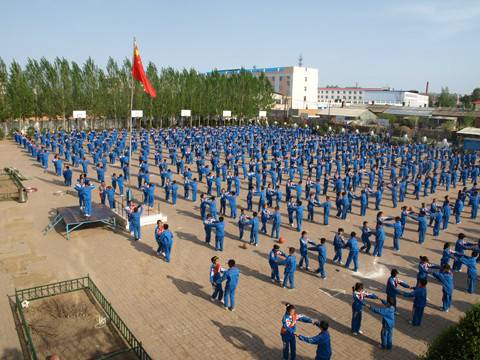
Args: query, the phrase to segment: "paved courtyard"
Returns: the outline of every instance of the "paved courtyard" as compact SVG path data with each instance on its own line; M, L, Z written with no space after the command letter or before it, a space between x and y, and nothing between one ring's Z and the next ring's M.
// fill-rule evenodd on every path
M360 254L360 272L354 273L329 262L326 267L328 279L322 280L313 274L301 271L296 272L296 291L288 291L271 283L267 257L273 243L271 237L260 235L260 246L243 248L239 240L236 222L226 219L225 251L219 254L222 263L233 257L239 265L241 276L237 294L237 308L235 312L226 311L219 304L210 302L209 265L215 249L206 246L198 205L183 199L183 179L175 173L175 178L179 183L179 199L175 208L164 202L164 191L157 187L156 194L162 211L168 215L168 222L174 234L172 261L169 265L155 255L154 226L143 227L142 242L133 242L127 234L117 233L103 227L93 227L73 232L69 242L61 232L53 231L44 236L41 232L58 206L78 205L77 198L69 194L59 195L56 191L64 190L63 181L50 171L46 173L26 152L11 141L1 141L0 146L0 165L17 167L29 179L25 185L38 188L38 192L30 194L28 203L4 202L0 203L0 292L0 359L22 359L21 352L7 295L11 295L15 289L83 276L88 273L154 359L205 359L213 357L224 359L280 359L282 345L279 333L286 302L295 304L300 312L316 319L327 319L330 324L334 359L411 359L425 351L428 342L447 326L454 323L480 296L466 294L466 271L456 275L452 310L448 313L441 312L441 287L435 280L428 283L429 302L421 328L413 328L408 324L412 301L399 298L399 314L394 334L394 350L386 352L378 348L381 319L365 310L361 336L353 337L350 332L351 306L351 286L358 281L364 282L368 290L384 296L385 286L390 270L394 267L400 270L401 278L411 284L415 282L419 255L427 255L433 263L439 263L444 241L454 242L459 232L465 232L470 240L476 240L480 235L478 224L467 219L470 211L467 207L461 225L451 225L435 239L430 228L424 246L417 244L417 224L409 221L399 254L392 251L392 231L388 228L383 257L375 259L369 255ZM332 217L329 226L320 225L322 214L316 209L316 223L304 222L304 228L314 242L324 235L328 240L328 258L333 258L332 238L338 227L359 233L363 218L359 216L358 201L354 201L353 213L345 222ZM299 234L288 227L285 207L283 203L281 233L287 242L281 247L298 246ZM297 341L298 358L314 359L316 347ZM392 209L388 190L384 196L382 208L386 216L399 216L400 208ZM316 328L307 324L299 324L298 334L316 335ZM246 181L237 204L246 207ZM159 183L158 168L151 165L152 181ZM369 209L367 219L373 227L376 211ZM408 192L407 206L420 206ZM445 195L443 188L434 195L439 201ZM136 183L137 166L133 166L132 184ZM118 167L109 167L107 181L114 170L118 172ZM312 268L316 268L316 258L311 254ZM94 190L94 201L99 202L98 191ZM199 185L199 191L205 191L205 182ZM454 199L457 191L452 189L450 195ZM78 170L74 170L74 179L78 178ZM432 195L423 202L431 202Z

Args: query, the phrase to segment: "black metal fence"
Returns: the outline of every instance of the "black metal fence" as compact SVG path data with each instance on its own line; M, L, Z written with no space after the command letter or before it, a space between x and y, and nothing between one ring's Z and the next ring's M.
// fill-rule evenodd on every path
M151 358L144 349L141 342L136 338L112 306L98 288L91 278L87 275L86 277L79 278L20 290L15 290L15 295L16 311L18 312L21 325L22 334L26 345L26 349L29 355L32 360L37 360L38 358L32 339L31 332L23 311L22 301L32 301L43 298L75 291L82 290L89 291L104 311L111 322L130 347L130 350L141 360L151 360ZM116 354L112 354L107 358L112 358ZM117 354L124 353L123 350Z

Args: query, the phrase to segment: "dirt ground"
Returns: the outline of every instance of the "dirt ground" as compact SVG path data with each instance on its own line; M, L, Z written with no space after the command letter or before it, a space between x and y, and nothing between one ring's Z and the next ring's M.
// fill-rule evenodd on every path
M39 358L44 360L48 355L57 354L62 359L76 359L81 360L98 358L99 356L129 348L117 332L113 325L109 322L103 325L99 323L105 316L104 312L99 309L98 305L94 303L84 290L73 292L31 301L28 308L24 309L25 318L30 328L33 342Z
M14 193L18 193L18 190L15 184L8 175L0 175L0 197L2 197L6 194Z
M128 235L101 227L91 227L73 232L68 242L61 226L42 237L41 231L48 224L56 207L78 205L78 199L72 195L56 196L58 190L65 190L63 179L55 176L51 168L47 173L22 149L9 140L0 143L0 168L13 165L31 179L24 185L38 188L38 192L29 194L28 202L22 205L13 201L0 203L0 230L0 320L4 326L0 327L0 359L21 359L20 347L6 296L16 289L83 276L88 273L154 359L206 359L212 357L234 359L281 359L280 327L286 301L295 305L300 312L313 318L329 320L334 359L413 359L425 351L428 343L441 331L456 321L480 296L466 293L466 270L455 275L455 288L452 310L448 313L441 312L441 286L433 279L428 286L429 301L421 328L407 324L411 316L412 301L403 297L398 300L399 315L394 333L394 349L388 353L379 349L381 318L365 311L362 324L363 335L354 338L350 333L351 310L351 288L356 281L364 282L367 289L384 297L387 278L392 268L399 269L401 279L411 284L415 283L419 255L427 255L434 264L439 262L444 242L454 242L459 232L465 232L469 241L476 241L480 235L478 221L469 220L470 207L465 208L461 224L452 224L437 237L432 237L432 228L428 229L426 243L418 245L417 223L408 221L400 252L393 252L392 231L388 228L383 256L377 259L361 253L359 272L355 273L329 261L326 266L327 278L323 281L312 273L301 271L296 272L296 291L288 291L271 283L267 256L274 242L269 236L259 235L260 246L244 248L239 240L237 222L227 217L225 228L225 251L218 254L204 242L205 235L200 217L199 204L183 199L183 180L170 165L179 186L179 199L175 207L165 202L164 191L157 186L156 203L168 217L168 222L174 234L172 262L167 264L155 254L154 226L142 227L142 242L133 242ZM225 311L221 305L210 301L211 288L208 277L210 258L219 254L222 264L232 257L236 260L241 272L235 312ZM331 216L329 226L322 225L322 212L317 209L314 223L304 220L304 228L314 242L326 236L328 259L333 257L332 239L338 227L359 233L362 221L367 220L373 227L376 213L371 207L364 218L359 215L358 201L354 201L352 213L346 222ZM299 246L299 234L287 225L286 206L282 203L282 222L281 235L287 240L282 249ZM314 359L315 346L297 342L297 359ZM401 210L392 208L390 194L386 191L382 204L384 216L398 216ZM309 324L299 324L298 333L313 336L318 330ZM158 185L160 178L151 153L151 180ZM237 201L239 207L246 206L246 182L242 180L242 192ZM429 204L435 196L440 201L446 194L442 186L435 195L420 200ZM420 205L409 192L405 204L416 208ZM109 167L106 176L108 184L113 172L119 172L118 165ZM132 168L132 184L136 184L137 160ZM310 254L311 268L317 267L315 255ZM205 182L199 185L199 192L206 190ZM455 198L457 190L451 188L450 197ZM93 198L98 203L98 192L94 189ZM75 168L73 179L80 174ZM140 192L135 190L136 197L141 198Z

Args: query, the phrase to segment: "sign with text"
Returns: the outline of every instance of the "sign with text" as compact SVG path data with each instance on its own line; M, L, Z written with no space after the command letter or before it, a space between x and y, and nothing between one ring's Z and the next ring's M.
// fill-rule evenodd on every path
M262 118L266 118L267 116L267 111L259 111L259 117Z
M184 117L190 117L191 115L191 110L186 109L182 109L181 112L181 116Z
M227 110L224 110L223 113L223 117L231 117L231 111Z
M76 119L86 119L86 111L83 110L81 111L76 110L78 111L73 111L73 118Z
M132 110L131 113L131 117L134 118L139 118L143 117L143 110Z

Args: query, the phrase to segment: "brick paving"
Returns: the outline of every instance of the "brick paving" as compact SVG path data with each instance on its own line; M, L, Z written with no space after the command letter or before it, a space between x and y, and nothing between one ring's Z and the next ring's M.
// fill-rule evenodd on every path
M50 171L46 173L29 155L11 141L1 141L0 146L0 163L2 167L14 166L31 179L25 184L38 188L38 192L31 194L27 203L1 202L0 241L0 359L22 359L21 351L7 296L12 294L15 289L82 276L89 273L120 315L154 358L206 359L213 356L227 359L280 359L282 346L279 333L285 302L294 303L300 312L317 319L327 319L330 323L334 359L412 359L425 351L427 342L447 326L454 323L472 303L480 300L480 296L466 294L466 273L456 274L452 310L446 314L438 310L441 304L441 286L433 280L428 286L430 300L421 328L414 328L408 325L412 301L399 298L399 314L394 334L394 350L389 352L378 349L381 319L365 311L361 337L352 337L350 331L351 307L351 286L357 281L364 281L368 290L382 294L391 268L399 269L403 280L413 284L415 280L418 255L427 255L432 262L439 263L443 242L455 241L457 232L464 232L473 241L480 235L478 224L467 219L469 208L465 212L461 225L452 225L437 238L433 238L430 228L424 246L417 244L416 223L409 222L400 253L392 252L392 231L388 228L383 257L376 260L361 253L359 274L329 263L325 267L328 277L324 280L305 272L296 272L296 291L288 291L270 283L267 255L273 243L271 237L260 235L260 246L243 249L237 237L238 231L235 221L226 219L225 251L219 254L222 262L235 257L241 271L236 311L231 313L209 299L211 288L208 280L209 260L216 252L204 244L204 234L197 205L183 199L182 179L175 173L175 178L179 183L179 199L175 208L164 202L164 191L157 188L156 193L162 212L166 213L175 236L171 264L166 264L155 255L156 244L153 237L153 226L142 227L142 242L134 243L124 234L96 226L73 232L68 242L62 233L53 231L42 237L41 230L47 225L55 207L77 205L79 200L70 195L55 195L56 191L63 190L63 179L57 177ZM304 228L315 242L323 235L328 238L328 258L333 256L332 238L338 227L359 233L363 219L359 215L358 201L354 201L353 214L345 222L332 217L329 226L304 221ZM292 245L298 248L299 234L288 227L283 203L281 235L287 240L282 248ZM297 342L298 359L312 359L315 355L315 346ZM389 196L384 197L382 209L386 216L397 216L401 210L392 208ZM301 323L298 333L316 335L316 327ZM242 193L238 199L238 206L246 206L246 183L242 183ZM159 183L158 167L151 166L152 181ZM373 226L376 212L368 210L366 219ZM420 205L409 194L406 205L415 206ZM120 169L108 166L107 181L114 170ZM434 197L441 200L445 194L440 189ZM316 267L315 257L311 256L312 268ZM322 221L317 209L315 221ZM205 184L199 184L199 191L205 190ZM455 198L456 190L452 189L450 198ZM428 204L434 196L422 200ZM94 201L100 200L95 189ZM74 179L78 178L78 170L74 170ZM132 174L136 175L137 169L133 167Z

